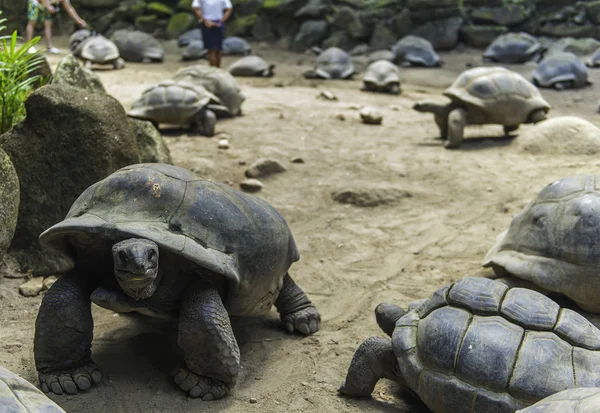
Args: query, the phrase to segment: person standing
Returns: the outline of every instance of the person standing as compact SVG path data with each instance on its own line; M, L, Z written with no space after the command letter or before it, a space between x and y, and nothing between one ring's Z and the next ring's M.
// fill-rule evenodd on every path
M204 46L208 51L209 66L220 67L222 46L224 34L224 23L230 18L232 11L232 4L230 0L193 0L192 7L195 14L202 25L202 31Z
M38 21L43 22L44 26L45 35L49 53L57 54L61 51L52 45L52 33L53 15L58 12L58 5L62 4L69 15L81 28L85 28L87 24L78 14L72 6L69 0L28 0L28 23L26 29L26 40L28 41L32 39L35 25Z

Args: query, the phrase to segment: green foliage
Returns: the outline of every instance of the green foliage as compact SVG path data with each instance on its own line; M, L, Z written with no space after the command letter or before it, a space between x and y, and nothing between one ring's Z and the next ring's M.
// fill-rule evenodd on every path
M11 35L0 35L0 134L9 130L17 123L23 120L26 114L24 102L35 87L48 80L34 73L41 67L44 58L39 52L29 53L29 49L35 45L41 39L37 37L17 47L18 32L14 31ZM0 32L7 29L3 24L7 20L0 17Z

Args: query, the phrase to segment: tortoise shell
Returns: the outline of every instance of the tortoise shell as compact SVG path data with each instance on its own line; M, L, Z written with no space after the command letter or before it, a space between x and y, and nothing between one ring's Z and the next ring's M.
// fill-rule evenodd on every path
M234 76L265 76L272 72L274 65L268 64L265 60L258 56L252 55L243 57L231 64L227 70Z
M471 104L486 113L487 123L510 125L518 125L522 123L526 123L531 113L538 110L543 109L547 112L551 107L541 95L538 89L528 81L520 74L498 66L491 67L478 67L466 70L460 74L451 86L442 93L459 104Z
M440 59L431 42L421 37L412 35L407 35L400 39L392 48L392 52L394 56L394 61L398 63L403 62L407 62L414 65L430 67L440 65Z
M320 76L327 79L345 79L353 75L356 71L350 55L342 49L335 47L329 47L317 56L315 66L315 72Z
M514 217L508 229L498 236L495 246L487 253L483 263L483 267L492 267L498 276L511 275L532 282L546 290L564 294L573 300L582 308L590 312L600 313L600 274L597 269L600 257L600 175L579 175L562 178L548 185L521 211Z
M64 413L66 412L33 385L24 379L4 368L0 366L0 411L8 413Z
M596 413L600 412L600 388L575 388L562 391L550 396L531 406L514 413Z
M235 36L230 36L223 39L222 50L223 55L246 55L251 53L251 47L247 41L239 37Z
M493 61L504 63L523 63L533 58L539 52L543 49L543 46L538 42L536 38L525 32L508 33L498 36L487 48L483 54L484 59L489 59Z
M570 52L555 52L543 58L536 67L532 75L533 82L537 85L544 87L553 87L554 84L561 82L566 82L571 84L575 88L584 87L588 82L588 72L587 67L583 61L576 55Z
M230 315L256 315L264 313L270 309L277 297L285 275L291 264L299 259L299 253L287 223L273 207L260 198L234 190L227 185L203 179L180 167L163 164L138 164L122 168L86 189L73 204L65 219L42 233L40 237L41 244L57 250L74 262L73 247L82 243L91 235L105 237L117 241L133 237L149 239L157 243L159 248L178 254L181 258L224 277L228 282L228 290L224 303Z
M119 50L113 42L101 35L95 35L86 38L78 44L74 51L74 55L83 59L88 60L94 63L101 64L112 62L120 57Z
M162 44L150 34L135 30L127 30L124 29L115 31L109 39L114 42L118 48L121 56L124 60L132 62L141 62L146 61L163 62L165 53Z
M369 65L366 70L364 75L363 80L366 83L370 82L381 88L393 83L400 84L400 73L398 67L394 64L386 60L379 60Z
M568 388L600 385L600 372L597 368L600 358L600 331L581 315L569 309L562 308L552 300L533 290L509 287L503 283L485 278L467 277L438 291L396 322L392 340L400 371L406 383L434 413L478 413L483 412L510 413L536 402L549 395Z

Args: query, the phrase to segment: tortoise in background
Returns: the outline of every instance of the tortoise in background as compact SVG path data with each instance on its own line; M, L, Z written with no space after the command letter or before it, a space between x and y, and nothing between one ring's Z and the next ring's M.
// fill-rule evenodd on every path
M60 252L73 263L72 269L60 277L43 298L36 322L34 349L35 360L42 388L46 392L74 394L100 381L101 374L91 357L93 326L90 302L116 312L138 312L149 315L177 318L179 327L178 342L184 353L185 363L174 380L190 396L210 400L223 398L235 384L240 367L240 352L228 316L256 316L268 313L274 304L287 331L309 335L318 331L320 322L319 312L289 275L289 267L299 259L299 253L287 223L271 205L257 197L237 191L227 185L206 180L180 167L155 163L132 165L121 169L86 189L74 203L65 219L43 232L40 237L41 244Z
M543 54L548 49L538 42L536 38L525 32L513 32L499 35L487 48L483 54L483 62L514 63L524 63L531 60L537 61L540 60Z
M398 67L390 61L384 60L378 60L368 66L363 77L364 90L378 92L394 94L398 94L401 92L400 83L400 73Z
M398 64L404 67L416 66L419 67L437 67L441 66L441 61L431 42L421 37L413 35L407 35L401 39L392 47L393 59L394 63Z
M416 393L433 413L512 413L559 391L576 387L600 386L600 371L597 367L600 356L600 331L581 315L560 305L532 289L511 288L500 282L485 278L467 277L437 291L428 299L413 303L406 312L398 306L382 303L375 309L378 325L392 338L371 337L364 341L356 351L350 365L346 379L339 391L344 394L357 397L370 395L379 379L386 378L396 381Z
M104 36L97 34L93 34L89 31L84 29L75 32L69 39L70 44L70 48L74 56L84 61L86 68L90 69L93 64L103 65L108 64L112 65L114 69L121 69L125 67L125 62L120 56L119 50L115 44Z
M506 135L515 130L523 123L536 123L546 119L546 114L550 109L550 105L541 95L538 89L519 74L504 68L495 66L491 67L478 67L462 72L450 87L443 92L444 96L450 98L450 103L441 103L430 101L417 102L412 109L422 112L432 112L447 149L458 148L462 142L465 126L477 124L502 124Z
M7 413L67 413L34 386L23 378L0 366L0 412Z
M303 76L308 79L350 79L356 72L351 56L348 53L341 49L336 47L330 47L324 51L316 47L311 50L318 55L315 64L315 70L304 72Z
M533 72L532 77L533 83L539 87L553 88L557 90L564 90L572 88L581 88L592 84L588 78L588 71L584 62L577 56L570 52L555 52L543 58L538 64Z
M274 75L275 64L269 64L259 56L251 55L242 58L231 64L227 70L234 76L251 77L273 77Z
M128 30L122 29L116 31L111 35L110 40L113 41L118 48L121 56L124 60L131 62L140 62L144 63L157 62L162 62L164 59L164 49L161 43L151 35L147 33L135 30Z

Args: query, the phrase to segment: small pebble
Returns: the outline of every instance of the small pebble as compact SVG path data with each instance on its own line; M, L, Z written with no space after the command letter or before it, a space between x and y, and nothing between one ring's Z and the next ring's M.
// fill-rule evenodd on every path
M43 287L43 277L35 277L30 279L19 287L19 291L23 296L30 297L36 296L42 291Z
M402 108L400 106L396 105L391 105L389 108L394 111L401 111Z
M253 397L249 399L249 402L253 404L256 404L257 403L257 399Z
M241 182L240 183L240 187L243 191L248 192L257 192L261 190L264 186L264 185L260 180L256 179L247 179Z
M43 284L43 289L46 290L50 289L51 286L57 281L58 277L52 275L45 278L44 277Z
M351 110L360 110L361 108L361 106L357 104L353 104L348 107Z
M291 158L291 162L294 163L298 163L302 164L305 163L304 159L301 157L300 156L296 156L296 157Z
M345 121L345 115L342 113L337 113L334 117L339 120L341 121Z
M247 162L243 160L239 160L241 161L238 161L238 165L241 165L242 166L247 164Z
M366 107L360 110L360 114L361 120L366 124L379 125L382 123L383 117L375 108L370 107Z
M255 161L245 172L245 176L249 178L257 178L262 177L269 176L276 173L280 173L286 171L286 168L280 163L277 160L265 158L262 158Z
M283 112L280 112L279 115L279 119L285 119L285 116Z
M221 149L229 149L230 147L230 145L228 139L220 139L218 142L218 148Z
M326 90L322 90L320 93L319 97L320 97L326 100L333 101L337 101L338 99L336 95L335 95L330 91Z

